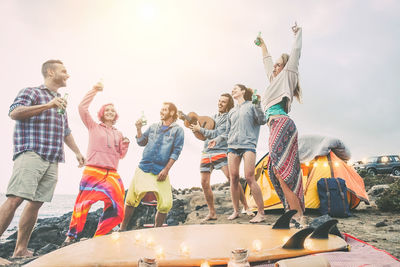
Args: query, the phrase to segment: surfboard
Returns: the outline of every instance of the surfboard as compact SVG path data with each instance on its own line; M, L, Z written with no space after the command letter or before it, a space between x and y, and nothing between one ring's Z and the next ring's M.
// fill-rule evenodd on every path
M249 262L271 261L323 252L349 249L347 243L339 236L328 234L327 229L323 230L325 234L316 234L313 228L307 228L302 230L290 229L273 229L274 227L266 225L240 224L220 224L218 225L188 225L136 230L121 233L117 232L107 235L75 243L47 254L26 265L27 267L42 266L137 266L138 260L144 257L157 259L158 266L199 266L206 261L209 266L227 264L232 250L240 248L248 249L249 255ZM338 222L334 220L327 228L331 228Z

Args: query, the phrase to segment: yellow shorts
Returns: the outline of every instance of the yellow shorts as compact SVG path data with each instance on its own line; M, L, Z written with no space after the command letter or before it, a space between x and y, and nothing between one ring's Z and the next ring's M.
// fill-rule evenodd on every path
M143 172L140 168L137 168L127 193L125 204L129 206L137 207L144 196L147 192L154 192L157 199L157 210L161 213L168 213L171 208L173 203L172 198L172 191L169 179L169 175L165 180L161 182L157 181L158 176L151 173L147 173Z

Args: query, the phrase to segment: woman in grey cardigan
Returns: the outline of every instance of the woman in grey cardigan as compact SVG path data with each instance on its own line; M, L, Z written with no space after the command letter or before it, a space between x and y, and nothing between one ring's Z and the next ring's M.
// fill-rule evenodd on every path
M247 183L250 188L258 209L258 214L249 222L256 223L261 222L265 220L264 215L264 205L261 190L255 179L255 171L256 147L259 135L260 125L264 125L266 121L260 102L254 104L250 101L253 93L251 89L240 84L236 84L232 91L232 97L236 100L237 104L229 113L227 119L225 132L209 142L210 149L223 140L227 140L228 148L228 165L231 181L231 196L234 210L233 214L227 218L231 220L236 219L239 215L239 169L242 157L244 162L244 172Z
M295 227L300 227L303 222L303 213L305 208L302 181L302 177L298 152L298 135L296 127L293 121L288 115L294 97L301 101L301 92L298 77L298 68L302 42L302 29L296 25L292 27L295 37L295 41L290 56L286 54L282 54L274 64L262 38L259 38L262 51L264 65L270 84L263 95L262 103L264 108L268 126L270 130L269 145L269 154L268 173L278 195L286 210L291 209L298 210L294 218Z

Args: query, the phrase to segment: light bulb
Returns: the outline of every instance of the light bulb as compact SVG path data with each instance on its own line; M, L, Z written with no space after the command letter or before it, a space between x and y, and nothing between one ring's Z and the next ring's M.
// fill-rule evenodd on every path
M164 251L163 247L159 246L158 245L155 249L156 258L162 259L163 257L164 259Z
M190 251L188 247L185 243L181 243L180 246L180 251L182 255L187 256L190 254Z
M138 243L141 241L142 236L140 232L139 232L135 234L135 242Z
M149 247L153 247L154 243L154 239L152 237L148 237L146 240L146 246Z
M254 251L259 252L261 250L262 246L262 242L259 240L255 240L252 242L253 250Z
M120 237L120 233L118 232L113 232L111 235L112 240L118 240Z

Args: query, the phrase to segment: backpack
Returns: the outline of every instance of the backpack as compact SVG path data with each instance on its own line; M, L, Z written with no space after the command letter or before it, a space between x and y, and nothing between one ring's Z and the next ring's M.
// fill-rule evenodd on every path
M319 210L322 215L328 214L333 217L347 217L351 216L347 196L347 188L345 180L338 178L321 178L317 183L317 188L320 201L320 205Z

